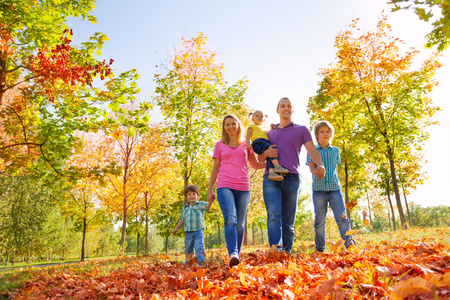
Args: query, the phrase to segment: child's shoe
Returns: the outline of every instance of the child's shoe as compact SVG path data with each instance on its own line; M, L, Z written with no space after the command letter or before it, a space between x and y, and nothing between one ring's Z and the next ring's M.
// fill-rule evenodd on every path
M238 265L240 261L238 256L234 254L230 256L229 266L232 267Z
M280 165L276 165L278 166L274 166L274 172L281 174L288 174L289 172L290 171L284 168Z
M282 175L278 174L273 171L269 171L268 178L269 180L276 181L282 181L284 179Z

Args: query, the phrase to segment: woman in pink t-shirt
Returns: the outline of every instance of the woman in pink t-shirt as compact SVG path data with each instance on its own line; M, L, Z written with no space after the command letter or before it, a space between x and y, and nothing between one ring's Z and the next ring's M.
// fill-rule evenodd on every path
M243 135L242 124L236 116L228 114L224 118L222 124L222 139L216 143L213 155L214 162L208 192L208 200L213 201L216 197L213 190L217 180L217 198L223 214L225 226L224 232L230 259L229 264L231 268L239 263L239 256L244 234L244 226L245 218L250 197L250 185L248 175L248 168L247 161L249 161L253 168L258 169L265 168L265 162L257 162L255 155L252 150L248 150Z

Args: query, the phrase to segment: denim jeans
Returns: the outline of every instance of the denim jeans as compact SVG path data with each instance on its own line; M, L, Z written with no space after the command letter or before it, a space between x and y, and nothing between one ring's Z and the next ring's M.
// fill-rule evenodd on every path
M257 138L259 139L255 139L252 143L252 147L253 151L257 154L261 154L271 146L271 144L269 141L269 140L262 138ZM271 160L278 160L278 157L270 158L272 157L267 157L266 162L266 169L268 170L275 167L274 166Z
M204 239L204 230L202 229L203 230L193 231L185 231L185 254L186 256L191 253L194 254L194 249L197 256L197 260L200 266L201 265L202 265L205 259L203 252L204 253L205 252L204 247L203 241ZM187 265L187 260L186 263Z
M224 220L224 230L225 238L229 255L239 255L244 237L244 226L245 218L250 197L250 191L240 191L223 187L217 189L217 198L223 214Z
M268 179L268 174L264 175L263 182L263 193L267 214L267 221L269 245L282 245L282 249L291 252L295 234L294 226L300 189L300 175L290 173L284 177L283 181L273 181Z
M326 222L326 217L328 209L328 203L331 208L342 238L345 242L347 248L351 245L356 245L352 235L346 235L346 233L350 228L350 223L346 215L346 210L341 190L337 190L335 191L313 191L313 199L315 219L314 228L315 226L315 238L316 250L322 252L324 251L326 240L326 234L325 230Z

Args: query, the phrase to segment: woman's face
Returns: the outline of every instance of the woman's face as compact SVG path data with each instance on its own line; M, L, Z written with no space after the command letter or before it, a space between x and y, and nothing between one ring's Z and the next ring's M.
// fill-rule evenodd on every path
M238 125L237 121L232 118L226 118L224 122L224 129L228 134L230 136L236 136L237 134L238 129Z

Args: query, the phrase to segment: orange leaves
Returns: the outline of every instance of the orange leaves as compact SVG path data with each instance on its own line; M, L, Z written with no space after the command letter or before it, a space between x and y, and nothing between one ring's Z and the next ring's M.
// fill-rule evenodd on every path
M49 269L44 272L38 272L15 294L13 300L36 296L47 298L58 297L62 298L159 299L329 299L403 299L409 297L413 299L447 299L450 291L449 245L427 240L418 241L408 240L400 235L394 235L393 240L382 236L384 242L373 246L367 250L362 237L359 243L360 251L344 250L340 252L313 254L298 253L292 254L266 249L262 249L240 254L241 262L237 267L229 268L227 258L216 254L207 256L204 268L187 267L182 263L175 261L176 256L168 255L150 257L147 261L126 257L118 258L108 262L115 267L108 267L107 261Z
M357 205L357 201L354 200L350 202L345 205L347 209L351 210Z

